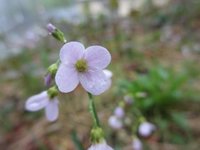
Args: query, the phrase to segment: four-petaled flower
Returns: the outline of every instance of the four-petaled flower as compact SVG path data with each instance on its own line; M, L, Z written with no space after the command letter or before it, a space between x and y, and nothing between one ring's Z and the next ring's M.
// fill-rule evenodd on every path
M88 92L94 95L98 95L106 91L110 85L110 83L108 79L103 71L109 64L111 60L111 56L107 49L103 47L99 46L91 46L85 49L83 45L79 42L71 42L64 44L60 51L60 60L61 62L55 77L55 81L57 85L59 90L64 93L67 93L72 91L78 86L79 82L80 82L84 89Z
M113 150L113 148L108 145L105 141L103 141L101 142L96 144L92 144L88 149L89 150Z
M47 92L48 91L44 91L39 94L32 96L27 100L25 106L26 110L31 111L37 111L42 109L45 108L45 112L46 118L50 121L55 121L58 117L59 110L58 109L58 103L59 103L57 98L55 96L53 99L49 98L49 96Z

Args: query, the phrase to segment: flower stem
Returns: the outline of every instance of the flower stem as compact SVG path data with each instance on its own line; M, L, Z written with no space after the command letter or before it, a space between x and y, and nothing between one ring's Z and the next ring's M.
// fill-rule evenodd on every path
M93 121L94 125L94 127L100 127L100 123L98 117L95 106L92 94L88 92L89 100L89 110L92 116Z

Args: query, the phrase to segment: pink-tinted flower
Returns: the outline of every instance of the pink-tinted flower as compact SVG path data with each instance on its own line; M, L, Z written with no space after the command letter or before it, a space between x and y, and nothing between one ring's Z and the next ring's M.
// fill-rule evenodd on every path
M114 111L114 115L119 118L123 118L125 114L124 109L121 107L116 107Z
M121 129L123 127L123 123L121 119L120 119L114 115L112 116L110 116L109 120L108 118L108 123L110 126L111 127L114 129Z
M46 117L49 121L55 121L58 117L59 110L58 109L58 101L56 97L52 99L49 98L47 91L43 91L42 93L32 96L27 100L25 106L26 110L31 111L36 111L40 110L44 108L45 109L45 113Z
M155 129L156 129L155 125L151 124L153 123L146 122L142 122L144 123L140 124L138 131L141 136L146 137L150 136Z
M115 150L113 148L108 145L105 141L103 141L101 142L96 144L92 144L88 149L89 150Z
M132 141L132 146L133 150L142 150L143 149L142 146L143 148L142 143L138 138L134 138L133 143Z
M83 45L79 42L71 42L64 44L60 51L60 59L61 63L59 67L55 77L55 81L60 91L66 93L73 91L77 86L80 82L84 89L90 93L94 95L98 95L104 92L108 89L109 85L108 79L103 71L109 64L111 60L111 56L107 49L103 47L99 46L91 46L85 49Z

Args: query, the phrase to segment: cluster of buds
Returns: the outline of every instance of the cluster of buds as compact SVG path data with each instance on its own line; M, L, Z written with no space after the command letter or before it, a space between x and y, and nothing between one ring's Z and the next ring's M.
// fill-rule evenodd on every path
M142 143L139 137L143 138L147 138L152 135L153 131L157 130L156 129L156 126L153 124L147 121L146 120L145 118L137 108L134 108L134 111L138 112L137 113L137 115L134 115L133 122L129 116L128 118L129 113L131 112L133 117L133 113L129 110L133 110L135 98L136 97L134 97L130 95L126 95L122 101L120 101L118 106L114 109L113 113L114 114L110 116L108 120L108 124L111 125L109 126L115 130L130 130L130 128L133 136L132 145L132 149L135 150L142 150L143 148ZM144 97L147 95L143 92L140 92L135 95L137 97Z
M132 103L133 105L134 99L129 95L127 95L125 96L123 101L120 101L119 105L114 109L113 113L114 114L110 116L108 120L108 122L111 128L112 127L114 129L122 129L124 125L125 123L126 125L127 120L126 122L127 118L125 114L126 108L126 107L131 105Z

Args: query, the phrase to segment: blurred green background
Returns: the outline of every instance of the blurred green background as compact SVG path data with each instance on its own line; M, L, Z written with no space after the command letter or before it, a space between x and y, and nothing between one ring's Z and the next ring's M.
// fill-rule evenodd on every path
M24 103L27 98L46 89L43 80L47 67L58 59L62 43L55 40L46 32L46 25L50 22L63 31L68 41L82 41L86 47L96 44L106 47L112 53L112 61L109 68L113 73L113 81L111 89L102 95L95 98L99 116L105 130L108 143L118 150L131 150L131 138L128 130L113 131L108 125L107 121L114 109L127 93L135 98L134 107L140 110L145 117L157 126L156 132L149 139L143 139L144 149L161 150L199 150L200 144L200 71L200 0L194 0L74 0L61 0L57 1L49 0L17 0L13 1L7 0L0 0L0 122L0 150L82 150L74 145L78 140L86 150L90 143L89 134L92 125L87 106L87 95L82 88L78 88L74 93L59 95L61 105L59 120L53 124L47 122L42 111L34 113L27 112L24 108ZM146 93L145 97L136 96L141 92ZM133 109L126 113L131 114Z

